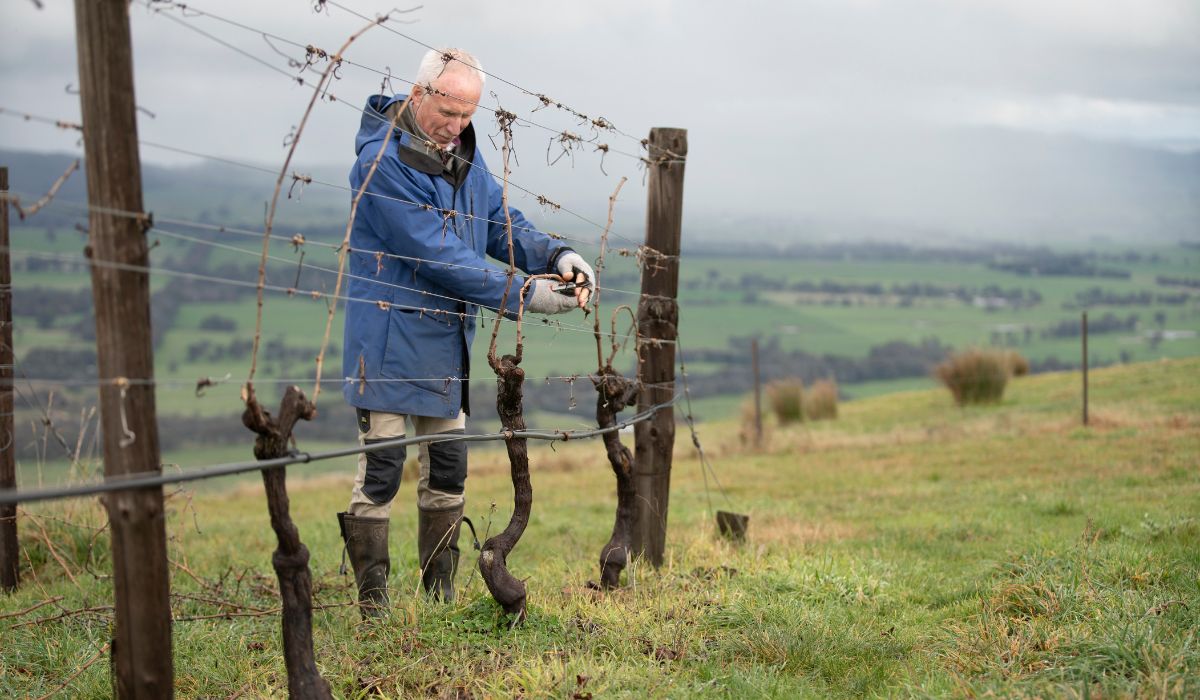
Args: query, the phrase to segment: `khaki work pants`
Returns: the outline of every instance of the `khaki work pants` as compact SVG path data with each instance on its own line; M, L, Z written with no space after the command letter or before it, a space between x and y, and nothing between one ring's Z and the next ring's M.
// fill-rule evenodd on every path
M417 486L417 504L421 510L443 510L464 504L463 485L466 474L466 443L420 443L418 452L419 478ZM360 517L389 518L392 500L399 485L406 453L403 447L361 454L348 510L351 515ZM406 436L406 422L412 425L414 436L465 433L466 416L461 411L456 418L413 416L375 411L359 411L360 431L359 436L360 444ZM367 412L367 424L363 422Z

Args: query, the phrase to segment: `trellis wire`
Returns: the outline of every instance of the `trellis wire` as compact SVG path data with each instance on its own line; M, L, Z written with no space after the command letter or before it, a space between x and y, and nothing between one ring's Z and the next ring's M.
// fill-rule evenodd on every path
M8 247L10 253L29 258L56 260L79 266L95 266L113 269L144 272L244 288L257 288L258 283L166 268L143 266L126 263L77 258L73 256L53 252L20 250ZM306 290L278 285L266 284L262 287L268 291L285 294L290 297L308 297L314 300L335 299L339 301L369 304L389 311L396 310L419 312L433 316L458 317L465 321L469 315L465 312L408 305L334 294L317 290ZM546 318L546 322L535 327L590 334L593 328L560 323ZM646 342L671 343L676 341L655 340ZM628 338L619 334L615 337Z
M240 228L236 226L201 222L161 216L155 213L133 212L68 200L55 199L47 208L60 207L77 210L88 211L152 222L151 229L182 238L185 234L170 234L156 224L162 223L262 239L263 231ZM371 256L381 256L385 258L477 271L489 271L496 268L486 268L406 255L380 250L354 248L350 252ZM314 246L328 249L336 252L341 246L327 242L278 234L270 234L270 240L295 246ZM661 295L648 294L637 291L607 287L602 287L603 291L647 298L661 298ZM32 194L10 191L0 197L13 201ZM557 238L592 245L596 243L580 239L575 239L559 234L550 234ZM195 243L217 245L204 239L190 238ZM425 206L401 200L395 200L423 208ZM519 230L534 230L527 227L513 227ZM491 222L491 220L476 216L479 220ZM431 211L443 211L432 207ZM257 256L258 251L251 251Z
M26 490L9 489L0 492L0 504L24 503L94 495L116 491L161 486L232 475L361 454L377 450L423 443L464 442L480 442L508 440L516 438L566 442L572 440L585 439L620 430L649 419L660 410L675 404L680 398L676 396L669 401L658 404L611 427L576 431L544 430L505 431L480 435L429 435L400 438L351 447L313 453L297 452L290 456L267 460L238 462L195 468L181 473L106 479L99 483Z

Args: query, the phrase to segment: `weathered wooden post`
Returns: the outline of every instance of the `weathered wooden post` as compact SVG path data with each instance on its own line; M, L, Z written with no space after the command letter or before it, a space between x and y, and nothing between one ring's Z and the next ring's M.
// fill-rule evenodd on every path
M1088 327L1087 312L1082 312L1081 325L1082 367L1082 422L1085 427L1089 424L1088 408Z
M687 131L679 128L652 128L648 142L648 196L646 246L643 255L641 298L638 309L639 359L638 376L642 386L637 408L641 411L674 398L675 342L677 336L678 310L677 300L682 216L684 170L687 153ZM675 433L674 410L668 407L636 426L634 486L637 495L631 542L632 551L643 555L656 567L662 564L665 545L671 465Z
M761 385L758 340L752 339L751 349L752 355L752 367L754 387L754 445L755 449L762 449L763 433L761 406Z
M16 488L13 384L15 355L13 348L12 305L12 290L9 245L9 205L5 196L8 192L8 169L0 166L0 489ZM0 505L0 590L13 591L19 586L19 556L16 513L16 504Z
M154 395L147 243L145 233L149 218L119 217L106 211L143 212L128 0L75 0L78 66L89 206L89 242L86 252L92 262L92 287L95 312L105 475L109 478L161 470ZM173 698L172 640L163 492L160 486L114 492L105 497L112 538L115 635L112 650L118 698Z

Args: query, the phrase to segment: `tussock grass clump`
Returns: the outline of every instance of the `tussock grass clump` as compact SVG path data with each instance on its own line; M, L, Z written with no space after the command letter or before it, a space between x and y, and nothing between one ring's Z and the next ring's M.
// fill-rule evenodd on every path
M837 419L838 413L838 400L839 392L837 383L833 380L826 379L817 381L804 393L803 400L804 414L806 419L812 421Z
M971 404L996 403L1002 398L1009 376L1009 364L1005 353L972 348L962 352L952 354L934 369L934 377L950 390L956 403L961 406Z
M1015 350L1009 350L1003 352L1010 376L1015 377L1023 377L1028 375L1030 371L1030 366L1029 362L1025 357Z
M804 418L804 391L802 381L798 378L790 378L769 383L766 388L768 402L780 425L802 422Z

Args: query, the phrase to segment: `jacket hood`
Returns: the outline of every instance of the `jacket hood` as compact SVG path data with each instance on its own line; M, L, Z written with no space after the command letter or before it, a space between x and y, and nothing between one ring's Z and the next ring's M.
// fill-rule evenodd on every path
M408 95L396 95L390 98L383 95L376 94L368 97L360 122L360 126L356 136L355 152L357 156L368 143L385 138L390 121L385 112L391 105L405 100ZM402 133L397 136L408 136Z
M387 112L394 105L402 102L409 96L400 94L389 98L382 95L371 95L368 99L360 121L360 127L356 137L356 155L361 156L363 150L368 144L385 139L391 120ZM394 137L401 161L410 167L430 175L438 175L444 170L441 160L430 152L429 148L398 126ZM468 124L459 137L461 151L469 162L473 162L476 142L473 124Z

